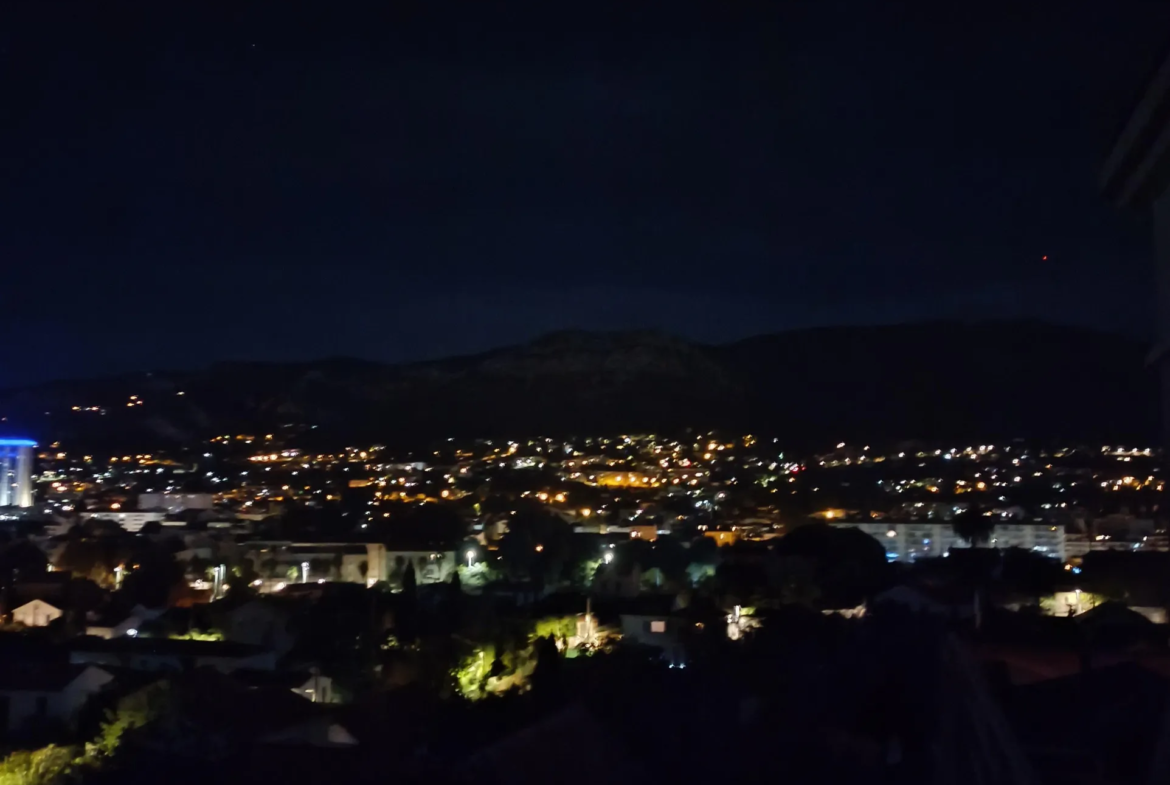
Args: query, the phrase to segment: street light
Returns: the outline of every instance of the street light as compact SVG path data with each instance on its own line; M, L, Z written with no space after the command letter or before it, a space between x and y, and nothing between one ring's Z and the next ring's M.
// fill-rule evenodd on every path
M467 562L469 568L472 567L474 556L474 551L469 549L466 553Z
M309 583L309 569L310 565L308 561L301 562L302 576L302 583Z
M614 556L613 550L606 550L603 556L603 559L606 564L612 563Z

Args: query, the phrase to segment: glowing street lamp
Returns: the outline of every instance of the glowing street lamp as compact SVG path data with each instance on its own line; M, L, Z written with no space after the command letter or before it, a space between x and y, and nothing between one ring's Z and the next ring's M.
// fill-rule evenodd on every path
M310 564L307 560L301 563L302 575L302 583L309 583L309 572Z
M472 567L475 554L473 550L469 549L465 554L467 559L468 567Z

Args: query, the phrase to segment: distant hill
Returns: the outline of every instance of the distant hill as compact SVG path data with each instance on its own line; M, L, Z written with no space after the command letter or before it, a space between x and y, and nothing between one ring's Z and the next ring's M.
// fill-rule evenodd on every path
M703 345L652 332L560 332L526 344L470 356L397 366L343 358L304 363L231 362L195 371L163 371L92 380L61 381L0 392L0 430L75 444L156 446L218 434L272 432L284 426L314 426L321 439L409 441L454 436L588 433L719 427L749 429L780 436L787 444L838 439L981 438L1005 437L1152 440L1157 432L1156 381L1144 366L1145 345L1123 337L1030 322L944 323L814 329L756 337L726 345ZM107 414L84 410L101 406Z

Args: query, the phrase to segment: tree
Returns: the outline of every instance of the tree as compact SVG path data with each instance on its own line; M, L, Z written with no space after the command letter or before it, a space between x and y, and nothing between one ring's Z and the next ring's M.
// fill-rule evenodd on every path
M242 602L255 596L256 592L253 582L259 578L259 574L253 566L251 559L244 558L228 571L227 582L228 598L235 602Z
M554 698L560 683L561 657L553 634L543 637L538 637L533 641L533 645L536 664L531 676L532 689L543 700L547 701Z
M0 582L5 582L14 578L26 578L45 573L49 562L43 551L27 540L22 540L6 546L0 554Z
M970 505L965 509L955 515L952 521L952 527L955 534L964 540L972 547L979 547L985 545L990 541L994 528L994 520L982 514L975 505Z
M561 519L538 506L522 504L507 521L508 531L500 541L499 550L505 571L515 580L531 580L542 585L547 581L559 581L565 572L565 565L572 560L574 553L574 537L571 527Z
M409 507L399 519L392 518L386 534L392 541L397 540L410 545L420 545L440 547L450 547L460 541L467 533L467 524L454 505L447 503L425 503L420 505Z
M106 564L103 551L95 540L84 537L70 537L57 557L56 567L61 570L69 571L78 576L90 578L100 585L108 585L112 580L112 568Z
M82 525L82 531L86 536L93 537L118 537L124 534L122 527L115 521L107 519L92 518L85 521Z
M172 591L182 583L184 578L184 571L169 552L157 548L140 555L138 568L130 571L123 581L122 588L135 603L152 608L164 607L169 604Z
M0 782L16 785L56 785L68 781L71 774L81 762L78 747L49 745L42 748L30 751L14 751L0 762Z
M398 610L396 617L396 635L403 642L413 642L417 636L418 613L417 584L413 563L408 562L402 576L402 590L399 597Z
M310 559L310 580L318 580L328 577L330 573L331 561L328 559L319 557Z
M688 550L689 563L715 566L718 561L718 545L712 537L701 536L695 539L691 544Z
M459 571L455 569L449 582L444 585L445 590L443 598L439 621L445 629L452 631L460 629L464 613L465 601Z
M417 598L417 581L414 567L412 562L408 560L405 567L402 577L402 593L407 596L413 598Z
M818 523L800 527L781 538L773 551L773 556L781 560L797 558L804 560L805 564L795 561L787 563L790 584L786 590L789 596L807 598L818 593L831 606L840 607L857 605L873 592L881 589L888 578L890 569L883 546L872 537L856 528L837 528Z
M209 559L196 555L187 561L187 570L189 574L201 580L207 578L209 571L213 565Z

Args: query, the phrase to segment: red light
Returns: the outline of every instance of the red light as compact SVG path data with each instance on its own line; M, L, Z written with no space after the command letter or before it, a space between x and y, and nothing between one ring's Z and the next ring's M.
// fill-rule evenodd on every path
M1048 256L1047 255L1043 255L1045 256L1042 256L1042 261L1046 261L1048 260Z

